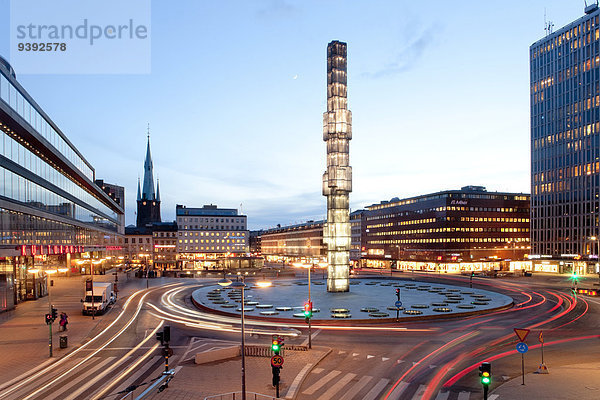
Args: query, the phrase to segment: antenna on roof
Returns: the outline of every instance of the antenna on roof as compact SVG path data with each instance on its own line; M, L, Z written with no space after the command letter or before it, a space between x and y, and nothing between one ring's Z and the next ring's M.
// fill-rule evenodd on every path
M547 21L546 9L544 9L544 29L546 33L546 36L552 34L554 23L551 21Z

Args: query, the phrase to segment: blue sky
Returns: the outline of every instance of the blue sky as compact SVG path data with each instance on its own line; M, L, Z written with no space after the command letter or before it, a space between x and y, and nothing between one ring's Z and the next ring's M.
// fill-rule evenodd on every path
M544 36L544 10L556 29L583 15L583 1L506 1L499 3L476 1L300 1L266 0L214 1L182 0L174 1L152 1L151 50L151 74L134 75L23 75L16 71L19 80L95 168L97 177L126 187L126 224L134 223L137 178L143 171L147 123L150 123L155 173L160 180L163 220L174 220L175 204L197 207L210 203L229 208L242 208L252 229L325 218L325 199L321 194L321 176L325 168L325 145L322 139L322 114L326 107L326 43L335 39L348 42L349 107L353 113L353 138L350 151L354 187L350 197L353 210L394 197L405 197L469 185L482 185L493 191L529 192L529 45ZM9 56L9 0L0 0L0 55Z

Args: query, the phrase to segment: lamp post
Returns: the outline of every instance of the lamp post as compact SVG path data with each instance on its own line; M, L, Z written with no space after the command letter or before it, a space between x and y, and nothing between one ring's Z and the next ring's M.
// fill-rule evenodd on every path
M246 400L246 393L245 370L245 343L244 320L244 310L245 306L244 295L244 289L246 286L244 282L243 283L244 278L242 274L242 281L233 282L230 280L225 278L217 282L219 285L225 287L229 286L232 288L241 290L241 378L242 396L242 400Z
M90 265L91 285L91 295L92 315L92 319L95 320L95 314L94 297L94 293L93 288L94 288L93 284L94 266L92 257L90 252Z

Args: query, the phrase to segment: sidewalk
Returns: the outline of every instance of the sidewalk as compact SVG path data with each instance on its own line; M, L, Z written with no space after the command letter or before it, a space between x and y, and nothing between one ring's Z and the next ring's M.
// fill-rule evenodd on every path
M549 369L551 374L540 374L530 373L525 375L525 385L522 385L522 377L520 376L509 381L496 388L492 393L500 396L495 400L535 399L554 400L596 400L600 398L600 383L597 378L600 374L600 362L594 363L568 365Z
M178 372L170 383L168 389L149 397L149 400L202 400L208 396L241 391L241 357L233 359L198 365L191 362L184 364L182 369ZM291 399L296 397L302 382L319 361L329 354L331 348L318 346L313 346L313 350L305 351L287 351L280 377L280 398ZM275 389L272 385L272 369L269 357L254 357L246 356L246 387L247 393L252 392L275 397ZM253 396L248 395L248 399L253 399Z
M38 365L49 360L49 348L48 343L49 329L44 320L44 315L49 312L48 296L33 301L29 301L18 304L15 310L0 315L0 352L4 355L0 359L0 382L6 382L28 371ZM118 302L105 315L97 316L94 321L90 316L83 316L81 312L82 307L80 301L83 297L84 283L89 276L53 277L54 285L50 287L50 300L59 313L66 312L69 317L68 331L64 332L58 332L58 321L52 324L53 332L53 358L58 359L66 354L87 338L90 332L101 324L105 325L117 317L125 297L146 286L146 280L137 278L131 272L129 280L126 273L118 273ZM114 282L114 276L110 270L106 275L94 275L94 281ZM59 349L59 335L68 335L68 349Z

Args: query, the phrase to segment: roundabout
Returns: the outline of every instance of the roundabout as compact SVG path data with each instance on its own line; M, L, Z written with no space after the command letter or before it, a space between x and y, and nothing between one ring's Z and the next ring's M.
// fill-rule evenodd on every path
M317 324L321 321L343 320L358 322L381 322L460 317L473 314L480 314L511 307L514 301L511 297L489 290L468 288L447 284L424 282L405 279L377 278L360 278L351 280L349 292L327 293L322 280L316 280L311 283L311 298L313 305L312 321ZM290 322L304 319L303 304L308 298L308 283L303 280L292 279L273 282L270 287L260 287L250 280L246 281L244 312L248 319L265 319ZM192 294L192 302L200 309L222 315L238 315L241 311L241 291L233 289L223 288L216 284L196 289Z

